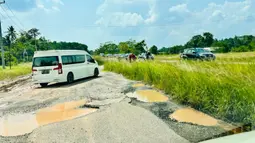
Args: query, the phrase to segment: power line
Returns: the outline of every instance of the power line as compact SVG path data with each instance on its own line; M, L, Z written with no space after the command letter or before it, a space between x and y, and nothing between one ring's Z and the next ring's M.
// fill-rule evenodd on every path
M17 20L24 30L24 25L22 23L19 19L14 13L11 9L8 3L7 2L5 3L7 7L9 10L9 12L10 10L13 15Z
M0 11L1 18L6 19L6 18Z
M20 29L19 30L23 31L22 27L21 29L20 27L10 16L5 8L1 5L0 6L5 13L7 17L11 20L16 27Z

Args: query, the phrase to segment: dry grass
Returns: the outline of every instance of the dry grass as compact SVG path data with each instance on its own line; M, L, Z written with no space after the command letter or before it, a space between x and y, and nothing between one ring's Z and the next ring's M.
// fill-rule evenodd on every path
M31 73L31 63L28 63L24 64L20 64L16 66L13 66L12 69L9 69L9 67L6 67L6 68L4 71L1 66L0 68L0 80L13 79L19 76L26 75L30 73Z

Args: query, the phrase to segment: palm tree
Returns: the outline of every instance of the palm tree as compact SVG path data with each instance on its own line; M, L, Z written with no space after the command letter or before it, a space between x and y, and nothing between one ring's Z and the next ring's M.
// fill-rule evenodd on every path
M7 29L7 31L8 29L7 34L10 39L11 45L13 41L14 42L16 39L16 32L13 26L11 26Z
M36 51L37 51L36 42L36 38L39 34L40 35L39 29L35 28L33 28L29 30L28 33L28 34L34 38L34 42Z
M11 48L12 44L16 39L16 32L13 26L11 26L7 28L7 33L6 38L9 48L9 56L10 68L11 70Z

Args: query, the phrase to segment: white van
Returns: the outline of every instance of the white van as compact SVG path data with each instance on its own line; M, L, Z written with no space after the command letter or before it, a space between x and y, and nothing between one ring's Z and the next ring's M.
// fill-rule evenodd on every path
M76 50L52 50L48 51L38 51L34 53L32 69L32 81L37 84L39 84L43 87L46 87L49 83L53 82L57 83L62 82L66 82L70 83L74 81L74 80L81 79L87 77L93 76L97 77L99 75L99 71L98 64L86 51Z

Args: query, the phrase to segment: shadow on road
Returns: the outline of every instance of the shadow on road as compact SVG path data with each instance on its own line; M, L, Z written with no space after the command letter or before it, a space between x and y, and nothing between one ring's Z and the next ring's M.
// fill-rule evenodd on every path
M70 84L66 83L67 82L61 83L55 83L51 84L46 87L42 88L44 87L38 87L38 89L42 89L53 88L66 88L74 86L79 84L93 80L99 78L101 78L101 76L97 76L99 77L89 77L77 80Z

